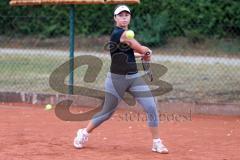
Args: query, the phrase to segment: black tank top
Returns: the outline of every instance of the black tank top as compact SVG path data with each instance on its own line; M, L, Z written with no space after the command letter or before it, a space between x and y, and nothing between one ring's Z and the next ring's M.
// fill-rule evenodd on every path
M121 28L116 26L112 32L110 40L110 45L111 63L110 72L113 73L122 75L133 74L137 73L138 72L135 58L133 49L131 48L126 44L120 42L120 39L122 35L125 30Z

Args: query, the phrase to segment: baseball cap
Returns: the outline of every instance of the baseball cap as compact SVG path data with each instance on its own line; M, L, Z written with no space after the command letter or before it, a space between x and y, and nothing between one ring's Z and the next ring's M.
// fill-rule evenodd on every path
M117 15L122 12L125 11L129 12L131 15L131 12L129 8L125 5L121 5L115 9L114 14L115 15Z

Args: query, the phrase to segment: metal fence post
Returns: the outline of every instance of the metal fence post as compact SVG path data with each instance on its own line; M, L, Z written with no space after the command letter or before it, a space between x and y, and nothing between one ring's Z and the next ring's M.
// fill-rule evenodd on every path
M75 35L74 37L75 31L75 7L74 5L70 5L70 52L69 56L70 60L69 73L70 73L69 76L69 85L68 92L69 94L73 94L74 78L74 44L75 40L74 42Z

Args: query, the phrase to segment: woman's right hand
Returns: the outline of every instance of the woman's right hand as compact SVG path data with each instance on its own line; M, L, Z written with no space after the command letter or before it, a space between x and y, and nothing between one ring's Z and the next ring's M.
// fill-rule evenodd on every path
M134 50L138 53L145 54L148 52L150 52L150 56L152 52L148 47L142 45L135 39L134 38L130 39L126 37L126 30L122 35L120 39L120 42L123 43L127 44L128 45ZM145 56L144 54L143 56Z

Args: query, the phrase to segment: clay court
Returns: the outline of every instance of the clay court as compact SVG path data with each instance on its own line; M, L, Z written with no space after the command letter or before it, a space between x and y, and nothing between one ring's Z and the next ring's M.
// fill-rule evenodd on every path
M240 140L240 116L216 116L194 115L190 118L182 121L162 121L159 128L161 137L171 153L165 155L151 152L151 136L145 121L127 121L121 118L125 113L134 114L129 110L119 109L110 120L103 124L92 133L85 149L79 150L73 148L72 142L77 129L85 126L87 122L68 122L58 119L55 114L54 110L45 111L43 106L37 106L25 104L1 104L0 109L1 116L0 117L0 138L0 147L1 159L8 160L25 160L29 159L40 160L54 159L63 160L76 159L103 160L107 159L114 160L156 159L169 160L240 160L239 150ZM73 109L75 113L86 112L86 108L77 107Z
M240 160L240 66L240 22L239 1L183 1L173 0L169 1L129 0L7 0L0 2L0 102L0 160ZM73 140L78 129L86 127L87 121L64 121L55 115L55 109L45 110L45 104L55 105L67 98L73 98L72 114L84 113L103 100L105 79L111 63L111 51L116 49L134 55L127 47L140 53L133 45L132 41L122 42L122 35L111 46L112 29L116 27L133 31L131 35L125 37L132 39L135 31L137 40L143 44L152 50L144 51L142 58L153 51L152 62L158 64L159 68L152 67L154 83L149 83L152 88L159 87L158 102L162 103L158 107L162 114L159 129L161 138L168 149L170 154L161 154L151 151L152 145L152 138L147 126L145 114L134 108L124 106L119 108L111 118L91 133L85 148L79 150L73 147ZM129 22L124 20L125 25L118 25L118 15L123 11L127 12ZM130 9L119 10L117 4L130 4ZM194 112L179 114L189 109ZM121 68L127 64L115 63ZM130 22L130 16L133 24L128 28ZM87 56L91 57L84 60L82 56ZM86 61L96 56L91 62ZM144 71L149 74L149 69ZM80 98L75 95L84 96ZM121 35L126 31L121 31Z

